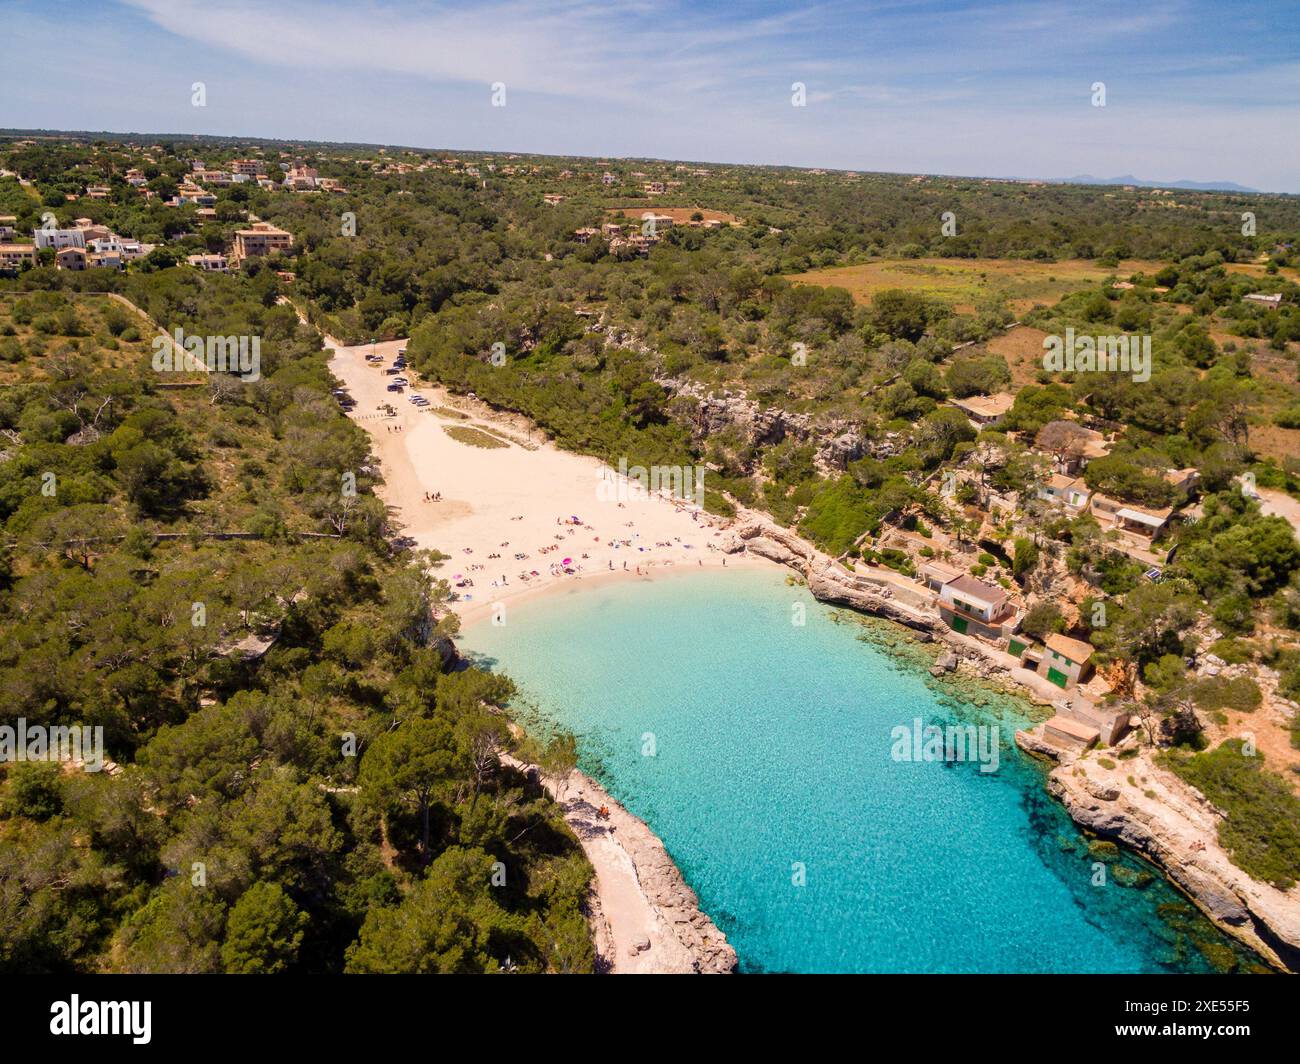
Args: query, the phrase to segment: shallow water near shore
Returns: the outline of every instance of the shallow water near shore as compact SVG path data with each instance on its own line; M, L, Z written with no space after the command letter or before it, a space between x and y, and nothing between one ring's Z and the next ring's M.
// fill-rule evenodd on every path
M1030 721L1033 709L1017 698L929 677L927 653L893 627L825 607L776 571L749 570L597 587L513 609L504 627L481 623L466 628L461 649L511 676L541 718L578 734L581 766L657 833L748 972L1207 972L1254 966L1258 960L1208 922L1147 863L1106 846L1092 847L1043 787L1043 768L1014 746L1014 731ZM999 741L995 759L974 745L963 760L926 760L917 731L928 726L979 726Z

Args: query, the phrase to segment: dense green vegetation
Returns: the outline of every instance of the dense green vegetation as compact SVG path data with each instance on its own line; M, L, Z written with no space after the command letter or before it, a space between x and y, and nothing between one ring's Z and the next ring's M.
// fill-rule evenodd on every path
M409 337L408 360L424 376L535 420L563 447L630 464L705 465L710 509L759 508L836 556L914 573L914 558L871 537L942 530L975 551L972 574L1026 596L1025 635L1082 637L1176 770L1232 814L1222 839L1242 868L1281 884L1296 879L1293 781L1207 738L1207 723L1257 709L1262 670L1274 670L1278 697L1300 699L1300 545L1286 519L1266 514L1245 483L1300 498L1300 198L1111 188L725 167L202 141L131 145L64 139L0 147L0 162L32 183L0 178L0 213L17 215L19 230L83 217L160 246L125 272L28 270L0 282L1 681L15 717L103 725L119 775L51 774L34 765L6 772L0 798L3 967L260 971L379 970L587 970L593 961L580 909L589 870L554 810L533 784L495 764L509 684L473 670L447 672L439 648L452 629L436 564L394 548L361 433L340 413L317 341L294 312L347 341ZM1098 267L1059 300L1013 300L991 272L969 303L945 297L938 283L855 293L806 281L809 269L926 259ZM1050 511L1036 493L1083 423L1110 439L1081 475L1089 488L1151 510L1193 503L1159 538L1160 583L1143 558L1117 550L1093 516ZM146 369L153 325L107 295L122 295L165 329L262 338L261 381L162 380ZM213 214L164 204L201 157L210 169L259 153L272 173L303 159L347 190L298 194L243 183L217 189ZM1039 338L1076 335L1150 337L1150 375L1048 371ZM292 231L295 247L227 278L174 266L192 252L222 250L254 216ZM635 233L647 209L683 212L647 253L576 231L614 222ZM1008 390L1016 400L1002 423L979 431L948 401ZM1209 653L1251 675L1199 677L1195 666ZM1087 587L1077 611L1050 591L1066 576ZM122 180L129 166L142 169L151 199ZM708 229L685 220L708 211L733 223ZM642 196L647 177L669 181L666 195ZM1191 466L1200 479L1177 487L1168 474ZM1280 308L1243 298L1259 291L1283 296ZM959 236L942 234L941 212L955 212ZM188 623L193 603L205 605L206 626ZM1242 235L1242 211L1256 215L1257 234ZM108 185L108 199L85 198L88 184Z
M37 270L0 284L0 327L21 345L9 366L27 379L0 389L0 428L7 438L0 473L4 553L0 576L0 681L7 724L100 726L115 770L93 773L37 762L6 765L0 780L0 971L494 971L584 971L594 962L582 905L591 870L553 804L533 784L495 760L508 732L498 707L510 693L509 682L472 668L447 671L443 652L456 620L443 609L447 586L427 575L439 560L392 549L384 510L373 495L366 437L339 410L318 338L275 302L264 272L225 278L173 269L107 278L158 320L190 329L262 336L262 378L253 384L179 377L193 386L171 389L150 367L150 343L122 338L151 327L104 296L74 291L102 279ZM45 314L54 325L26 334Z

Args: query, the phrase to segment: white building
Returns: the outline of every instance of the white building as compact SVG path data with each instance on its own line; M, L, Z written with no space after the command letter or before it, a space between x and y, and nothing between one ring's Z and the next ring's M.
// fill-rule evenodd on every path
M36 248L40 250L49 249L58 250L69 247L85 248L85 231L79 228L65 229L53 229L39 228L34 231L34 240Z

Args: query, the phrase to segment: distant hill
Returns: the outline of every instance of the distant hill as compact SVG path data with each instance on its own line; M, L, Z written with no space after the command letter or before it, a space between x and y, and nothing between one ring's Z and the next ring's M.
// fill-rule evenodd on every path
M1228 181L1210 182L1200 182L1187 180L1167 181L1155 181L1137 178L1131 175L1125 175L1109 178L1101 178L1090 175L1079 175L1067 178L1051 178L1043 179L1051 183L1106 185L1125 185L1205 191L1227 191L1247 193L1257 193L1259 190Z

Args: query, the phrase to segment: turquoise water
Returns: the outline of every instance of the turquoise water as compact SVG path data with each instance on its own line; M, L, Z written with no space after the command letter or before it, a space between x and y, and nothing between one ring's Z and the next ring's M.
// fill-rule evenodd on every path
M1128 856L1105 866L1105 884L1095 885L1097 857L1043 787L1042 769L1013 746L1025 706L996 696L980 707L867 637L870 629L817 603L778 574L750 569L588 589L515 608L503 628L481 623L466 630L463 649L512 677L540 717L577 733L582 766L655 830L748 971L843 972L1090 972L1203 971L1247 959L1147 866ZM984 773L978 761L896 761L892 731L960 721L997 728L1001 738L997 771ZM795 605L803 605L806 625L791 624Z

